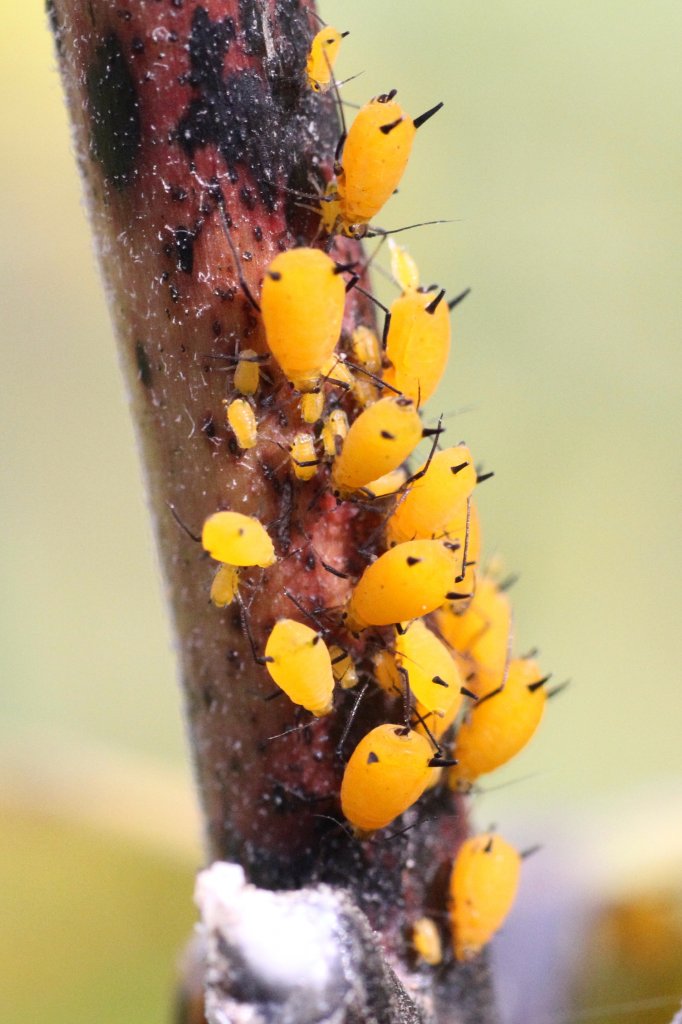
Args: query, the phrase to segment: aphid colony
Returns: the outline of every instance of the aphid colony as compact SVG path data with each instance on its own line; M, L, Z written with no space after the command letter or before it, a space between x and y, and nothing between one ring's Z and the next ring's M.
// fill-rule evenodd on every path
M474 492L483 479L466 444L444 444L442 427L425 428L419 409L435 391L447 366L451 338L450 313L466 292L447 303L444 289L421 287L417 267L405 250L391 243L391 271L400 293L388 310L381 340L368 325L342 332L347 293L356 286L362 268L337 262L323 249L302 247L279 253L265 271L258 304L267 348L265 356L247 348L237 354L233 397L225 402L227 422L240 451L256 450L264 442L258 423L261 364L268 359L280 370L294 395L300 424L288 448L293 486L308 489L313 503L322 494L376 510L381 529L367 544L380 551L351 582L344 607L323 609L323 623L296 601L290 617L278 619L257 658L290 701L317 717L332 715L337 692L359 686L380 688L393 700L394 718L372 729L358 742L343 768L339 798L342 815L361 842L393 823L432 787L446 785L463 792L525 748L544 712L547 680L532 657L513 657L512 611L504 585L481 569L481 536ZM322 234L332 243L336 234L360 238L402 179L417 128L442 105L413 120L401 109L392 91L362 106L340 147L333 179L319 203ZM459 849L451 871L449 916L454 956L461 961L475 957L502 924L515 897L521 856L497 834L471 837ZM279 558L265 522L235 511L217 511L203 523L203 549L220 564L211 587L211 599L218 608L239 601L240 572L247 567L267 569ZM323 93L333 85L332 66L343 34L325 26L313 40L307 70L309 88ZM413 922L413 949L427 964L439 963L442 955L439 927L428 917ZM410 470L405 465L426 438L420 463Z

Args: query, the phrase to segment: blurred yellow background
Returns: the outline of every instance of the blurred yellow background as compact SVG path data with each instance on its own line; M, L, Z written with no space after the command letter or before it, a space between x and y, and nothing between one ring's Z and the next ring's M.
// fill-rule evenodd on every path
M430 411L446 410L452 440L466 439L496 477L480 491L486 547L522 578L513 591L520 649L540 646L542 666L574 684L551 708L535 744L489 785L524 780L480 798L479 818L529 842L544 841L547 821L576 822L591 814L595 849L606 837L609 807L642 788L642 803L660 787L679 796L682 767L680 467L682 376L680 257L682 230L682 7L677 0L485 0L434 0L427 4L326 0L320 13L350 34L338 66L340 77L365 72L343 92L356 102L393 87L414 115L443 98L446 108L421 132L404 185L380 218L383 228L443 217L455 222L403 235L427 280L474 291L456 315L456 343L449 375ZM50 1017L51 1023L162 1021L174 954L192 925L191 880L200 855L173 658L133 438L70 147L66 116L41 4L4 3L1 65L3 158L0 173L4 393L0 411L2 443L2 674L0 815L7 848L0 858L0 885L10 927L0 941L0 1019L6 1024ZM632 840L645 870L659 844L656 822L641 830L632 809ZM671 1007L646 1020L669 1020Z

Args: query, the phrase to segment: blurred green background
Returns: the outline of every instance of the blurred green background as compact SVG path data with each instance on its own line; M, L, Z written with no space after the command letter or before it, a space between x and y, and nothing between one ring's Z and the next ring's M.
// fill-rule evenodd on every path
M522 577L513 592L520 649L540 646L542 666L574 684L553 706L534 745L490 784L519 781L480 798L479 819L537 842L557 819L577 836L586 817L593 849L604 845L611 807L627 807L643 879L660 847L656 819L640 829L637 806L662 787L679 798L682 767L680 675L681 475L679 470L682 367L680 277L682 222L682 7L677 0L486 0L432 0L431 4L327 0L320 13L350 34L338 66L340 77L365 72L343 92L357 102L393 86L414 115L443 98L446 108L421 132L405 182L380 219L385 228L444 216L455 222L402 235L427 280L474 291L456 316L456 342L449 376L430 409L447 411L452 441L465 438L496 477L480 491L486 548ZM3 157L0 174L4 394L0 409L3 590L0 747L2 832L0 896L9 924L0 943L0 1014L3 1024L38 1020L49 1008L51 1023L162 1021L175 953L192 924L191 882L200 854L174 664L132 433L81 198L43 5L4 2L1 67ZM672 841L664 803L668 855L682 849L680 818ZM669 1020L667 1009L645 1020Z

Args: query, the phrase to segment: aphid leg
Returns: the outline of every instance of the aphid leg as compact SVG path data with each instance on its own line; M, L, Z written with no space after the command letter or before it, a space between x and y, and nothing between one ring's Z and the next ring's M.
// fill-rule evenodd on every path
M366 693L369 687L369 682L365 681L355 695L354 702L338 743L335 749L335 753L338 758L343 760L343 749L354 720L357 714L360 704Z
M217 203L226 237L235 263L235 268L240 286L246 297L249 302L257 312L260 312L260 305L254 297L242 273L236 248L232 239L231 233L226 211L224 197L220 191Z
M243 601L239 593L236 593L235 598L239 611L240 620L242 629L248 640L254 661L260 665L265 665L273 660L258 654L257 648L255 642L248 619L248 615Z

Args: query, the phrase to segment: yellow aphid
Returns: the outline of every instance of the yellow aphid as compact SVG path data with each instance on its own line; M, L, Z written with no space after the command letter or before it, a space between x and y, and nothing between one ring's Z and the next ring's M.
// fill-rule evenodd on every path
M353 393L359 405L363 408L377 400L378 394L377 384L373 382L372 377L380 378L382 370L382 355L380 342L374 331L364 326L359 326L353 332L351 340L351 349L352 361L357 368L353 383Z
M347 609L347 625L352 631L357 632L370 626L383 626L403 622L424 616L440 606L448 599L458 570L457 554L443 541L417 540L400 544L386 552L366 568L352 592Z
M322 637L308 626L291 619L279 619L275 625L268 639L265 650L266 667L273 680L289 697L292 701L319 717L331 712L334 681L330 653Z
M342 39L349 33L342 33L330 26L326 26L317 33L312 41L306 65L306 74L309 87L316 92L326 92L332 84L333 72L333 67L338 55Z
M326 361L321 370L321 379L328 382L333 385L340 385L344 390L350 390L354 385L354 378L352 373L342 360L336 355L334 355Z
M340 334L345 298L345 285L339 269L332 259L320 250L311 248L297 248L280 253L271 263L266 271L262 289L261 307L268 346L287 378L301 391L315 390L324 369L333 353Z
M351 350L353 363L372 374L377 375L382 371L382 355L380 342L375 332L366 326L359 326L354 329L351 338Z
M386 724L375 728L363 738L353 752L346 766L341 786L341 807L346 818L357 831L369 833L386 826L415 803L427 787L432 769L430 762L433 755L429 742L417 733L396 725Z
M429 711L417 701L415 710L423 721L418 720L415 729L427 737L431 735L438 743L454 723L461 708L461 702L454 702L446 711L442 718ZM459 674L468 690L470 689L466 662L453 651Z
M389 384L422 406L436 390L446 368L451 344L451 331L449 310L442 291L421 291L410 289L397 298L391 305L385 355L387 363L383 378Z
M456 514L463 508L466 516L466 502L476 486L477 475L469 449L462 444L435 453L424 472L424 467L415 475L416 479L407 486L387 524L387 535L390 543L398 543L410 539L443 537Z
M393 238L388 238L388 244L390 255L390 263L391 275L403 292L410 290L415 290L419 287L420 281L419 271L416 263L405 248L399 245Z
M328 416L324 422L321 433L321 439L325 454L329 458L335 458L342 449L343 442L348 432L348 419L345 412L341 409L334 409Z
M422 620L418 619L410 624L404 631L398 633L395 640L395 663L407 674L410 690L422 709L442 718L448 713L455 715L462 702L461 688L463 683L457 664L446 646L428 627Z
M449 780L453 788L466 789L480 776L496 769L510 760L525 747L535 733L544 712L547 696L545 690L546 677L543 678L536 662L531 659L514 659L510 661L505 685L490 692L472 705L457 734L454 755L458 762L450 771Z
M245 398L237 398L226 404L226 413L227 421L234 434L239 448L246 450L254 447L257 442L257 423L253 409Z
M344 690L352 688L356 686L359 680L357 671L354 663L348 652L335 645L329 649L334 677Z
M320 388L318 390L305 393L301 396L300 403L301 416L304 422L311 424L318 422L322 417L324 406L324 394Z
M315 476L319 463L315 450L314 439L311 434L300 432L295 435L290 447L291 459L294 473L297 478L303 481L308 481Z
M394 396L381 399L364 410L351 425L342 450L332 466L332 487L341 495L350 494L399 467L412 452L423 436L422 423L414 403L409 399Z
M440 964L442 960L442 946L440 934L434 920L425 916L415 921L412 927L412 945L417 956L426 963L432 966Z
M454 954L458 961L467 961L475 958L503 924L515 900L519 882L521 859L517 851L497 834L488 833L467 839L460 847L453 866L450 882L450 916Z
M363 491L367 494L374 497L381 497L395 494L407 480L407 471L402 467L398 468L367 484L363 487Z
M326 193L331 201L321 203L322 226L329 233L342 233L352 237L360 237L366 233L366 225L379 212L398 186L408 162L417 128L441 108L441 103L413 120L395 100L393 92L372 99L360 109L349 129L342 153L335 183L330 183Z
M233 601L237 595L239 583L239 570L234 566L225 564L220 565L213 578L210 590L210 600L218 608L229 606Z
M375 679L379 686L387 693L393 696L403 695L405 691L404 681L398 671L395 658L391 652L387 650L383 650L378 652L374 657L373 662Z
M509 659L512 631L512 614L509 599L499 587L496 581L489 577L482 577L477 580L475 593L472 600L464 612L457 614L457 605L447 606L438 612L436 618L438 629L451 647L472 659L476 668L494 680L501 682Z
M257 518L240 513L229 511L222 511L209 516L203 524L201 541L204 549L217 561L234 566L256 566L267 567L273 564L276 558L272 542L267 532Z
M250 396L254 395L258 389L260 376L259 364L262 358L253 349L245 349L239 353L234 375L234 388L243 395Z

